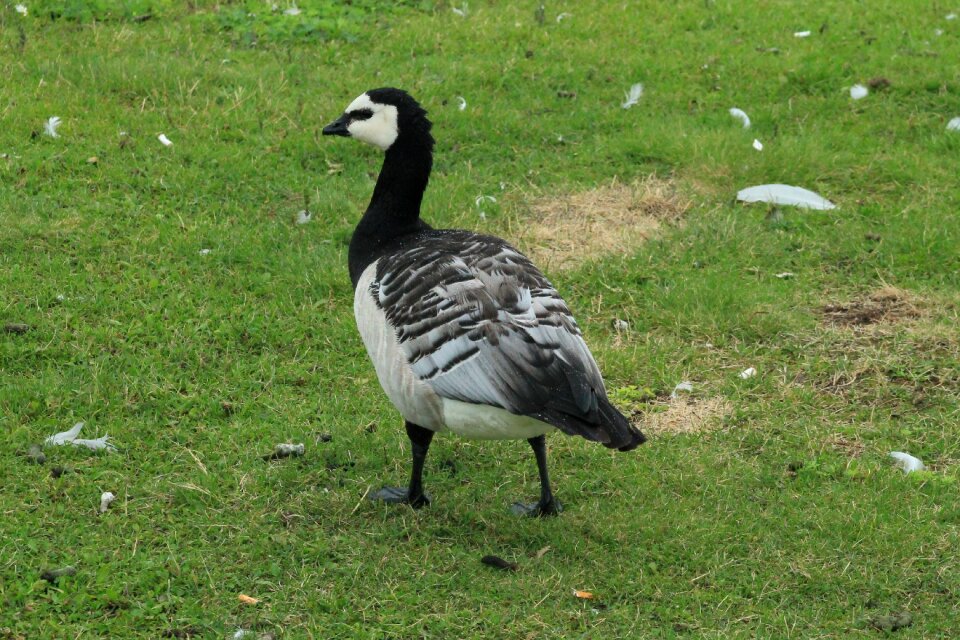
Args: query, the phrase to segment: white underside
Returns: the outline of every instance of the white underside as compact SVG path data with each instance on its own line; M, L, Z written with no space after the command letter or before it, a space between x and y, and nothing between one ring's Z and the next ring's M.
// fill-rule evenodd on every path
M442 399L443 415L446 428L464 438L477 439L529 439L546 433L555 428L551 425L527 416L518 416L498 407L467 403L455 400Z
M362 274L356 287L354 309L359 332L376 371L379 382L392 403L406 420L425 428L438 432L449 430L464 438L477 439L527 439L552 431L553 426L530 417L515 415L499 407L463 402L440 397L429 384L422 381L416 376L401 349L393 329L371 295L369 289L376 273L376 263L372 263Z

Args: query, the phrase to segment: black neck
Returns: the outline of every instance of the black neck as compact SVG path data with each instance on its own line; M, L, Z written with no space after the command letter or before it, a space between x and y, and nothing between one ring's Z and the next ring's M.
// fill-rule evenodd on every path
M420 220L420 206L432 167L432 139L428 134L420 139L405 140L400 138L388 149L368 208L354 231L349 250L349 267L351 279L355 287L364 269L381 255L384 249L406 235L431 228Z

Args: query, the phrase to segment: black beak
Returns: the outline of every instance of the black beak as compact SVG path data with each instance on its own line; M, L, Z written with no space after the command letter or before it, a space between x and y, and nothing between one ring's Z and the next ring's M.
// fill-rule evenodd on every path
M322 135L332 135L349 137L350 133L347 128L349 122L349 118L347 114L343 114L340 118L329 124L322 129Z

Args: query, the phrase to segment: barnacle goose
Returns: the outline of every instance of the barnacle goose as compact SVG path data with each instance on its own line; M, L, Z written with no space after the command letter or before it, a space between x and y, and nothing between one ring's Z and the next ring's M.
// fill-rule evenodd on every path
M406 92L391 87L366 91L349 104L342 116L322 130L324 135L352 137L382 149L386 154L369 206L356 228L349 247L349 273L355 289L354 310L359 331L384 391L405 420L414 460L409 487L381 489L372 498L419 508L430 502L422 487L422 470L433 434L449 430L463 437L481 439L527 439L536 456L542 492L536 505L514 504L515 513L552 516L562 509L552 494L547 472L545 434L555 429L628 452L646 439L608 400L600 372L566 303L532 262L502 239L462 230L435 230L420 219L421 200L431 172L434 141L426 111Z

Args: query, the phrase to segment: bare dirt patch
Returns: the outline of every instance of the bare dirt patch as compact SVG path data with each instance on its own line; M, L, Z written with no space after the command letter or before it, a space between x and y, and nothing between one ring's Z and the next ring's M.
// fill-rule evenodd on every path
M518 243L533 260L548 269L572 268L593 257L615 254L625 254L653 235L661 224L679 219L691 206L691 201L680 195L671 181L651 176L630 184L617 181L587 191L539 199L531 204L532 219L526 221L518 236Z
M822 309L824 320L831 324L843 326L863 326L884 323L893 323L920 318L922 306L918 297L904 290L889 286L885 286L867 295L845 303L826 304Z
M725 399L717 397L707 398L695 398L680 397L667 401L662 410L638 412L631 416L631 421L644 432L651 435L699 433L719 427L722 418L730 412L732 407Z

